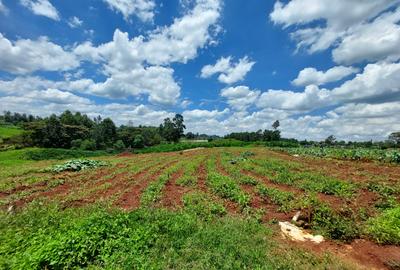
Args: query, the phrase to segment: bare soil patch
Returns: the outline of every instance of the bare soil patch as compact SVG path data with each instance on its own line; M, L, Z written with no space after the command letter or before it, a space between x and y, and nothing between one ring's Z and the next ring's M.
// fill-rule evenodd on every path
M183 169L182 169L172 174L171 178L166 184L163 190L163 196L160 203L163 206L167 208L174 209L181 208L183 205L182 196L190 190L188 187L186 187L176 184L176 180L180 178L183 174L184 173Z

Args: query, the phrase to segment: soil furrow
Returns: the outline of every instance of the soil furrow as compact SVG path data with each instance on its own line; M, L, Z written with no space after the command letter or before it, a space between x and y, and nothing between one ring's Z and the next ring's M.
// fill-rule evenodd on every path
M142 179L134 184L134 186L132 187L119 198L115 204L116 205L126 210L129 210L137 208L140 206L140 197L142 193L152 181L155 181L162 173L165 168L169 167L178 161L175 160L167 163L149 177L142 177Z
M178 179L184 174L184 170L183 168L172 174L171 178L169 180L166 184L163 189L163 195L160 204L165 207L173 209L181 208L183 205L182 196L190 190L188 187L185 187L177 184L176 181Z

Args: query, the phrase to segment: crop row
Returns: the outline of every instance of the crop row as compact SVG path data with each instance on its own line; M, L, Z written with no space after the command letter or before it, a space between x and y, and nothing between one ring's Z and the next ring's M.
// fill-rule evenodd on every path
M252 159L241 162L240 165L243 169L257 173L268 177L274 183L290 185L307 191L315 192L319 192L330 195L335 195L341 197L348 198L352 196L356 190L356 185L350 182L346 182L317 172L311 172L294 163L287 162L282 160L278 160L268 157L261 159Z
M207 183L214 192L223 198L226 198L239 204L242 209L248 206L250 202L250 196L243 191L241 189L237 182L233 179L227 176L221 175L217 170L216 165L216 161L215 156L208 159L206 164L207 166Z
M400 150L384 150L378 149L358 148L354 149L334 148L330 148L326 147L322 148L318 147L307 147L309 148L301 147L296 148L273 148L280 151L286 152L292 155L302 155L320 157L327 157L339 159L358 160L371 160L392 163L400 163Z

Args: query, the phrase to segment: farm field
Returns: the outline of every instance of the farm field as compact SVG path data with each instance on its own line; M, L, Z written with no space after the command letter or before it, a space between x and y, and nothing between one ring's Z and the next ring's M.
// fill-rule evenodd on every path
M125 153L114 156L90 157L105 166L75 172L49 169L54 165L63 164L66 160L47 160L33 161L20 159L15 155L1 155L0 190L1 219L0 224L0 268L9 269L65 268L116 269L128 268L183 269L312 269L398 269L400 265L400 166L392 163L342 160L296 156L262 147L222 147L220 148L194 149L179 152L138 154ZM283 238L280 232L279 222L289 222L299 210L300 218L296 225L315 235L320 233L324 238L323 243L296 242Z

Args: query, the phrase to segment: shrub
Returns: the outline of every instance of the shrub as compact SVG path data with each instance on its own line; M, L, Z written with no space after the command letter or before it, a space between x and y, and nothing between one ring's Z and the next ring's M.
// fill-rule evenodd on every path
M82 139L78 139L71 141L71 148L74 149L78 149L80 148L82 143Z
M382 214L374 218L371 218L368 222L367 228L366 229L371 238L378 243L383 244L389 244L400 245L400 205L398 207L384 211Z
M83 141L82 142L80 146L80 149L83 150L96 150L96 142L94 140L90 139L87 139Z
M114 143L113 147L114 149L122 151L123 150L126 148L125 145L122 140L118 140Z

